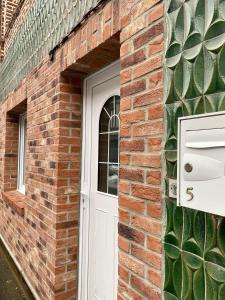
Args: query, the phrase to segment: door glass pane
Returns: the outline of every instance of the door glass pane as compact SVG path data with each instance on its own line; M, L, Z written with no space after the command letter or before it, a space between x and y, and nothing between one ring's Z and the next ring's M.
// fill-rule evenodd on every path
M99 137L99 162L103 162L107 163L108 161L108 134L100 134Z
M110 120L110 131L118 131L119 129L119 119L117 115L113 116Z
M111 97L106 103L104 107L104 108L108 113L110 116L114 115L115 110L114 101L114 97Z
M100 123L99 126L100 124L99 128L100 126L99 131L100 133L104 132L108 132L108 127L110 115L107 113L105 109L103 109L101 113L100 119Z
M110 194L117 195L118 193L117 188L118 190L118 165L116 164L112 164L110 165L109 166L108 184L108 193Z
M110 133L109 148L109 162L112 163L118 163L118 133Z
M120 97L119 96L115 96L115 104L116 110L115 108L115 113L117 116L120 112Z
M107 193L107 170L108 164L103 164L99 163L98 174L98 189L99 191Z
M119 125L120 97L116 95L117 96L113 96L107 100L103 108L100 116L99 125L99 150L98 173L98 190L109 194L116 195L118 194L118 176L119 162L118 158L119 150Z

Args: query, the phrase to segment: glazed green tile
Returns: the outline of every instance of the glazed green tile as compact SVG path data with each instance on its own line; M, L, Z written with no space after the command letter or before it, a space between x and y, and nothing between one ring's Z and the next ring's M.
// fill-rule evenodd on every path
M180 6L176 20L174 31L175 39L177 41L182 45L183 45L189 33L191 25L191 14L189 6L187 3L182 3L184 4Z
M167 220L166 229L166 233L168 233L172 231L173 231L173 217L174 211L176 207L176 206L175 202L170 200L170 199L167 198L165 202L166 202L166 216Z
M176 150L177 148L177 138L173 135L169 137L168 138L165 144L165 149L168 150Z
M201 257L205 256L204 255L205 239L205 214L201 212L190 209L185 208L183 211L184 219L183 230L183 234L182 249L190 253L192 253Z
M166 94L165 99L167 112L166 117L165 157L166 179L167 185L166 194L168 198L168 177L176 178L177 123L178 117L221 111L225 111L225 4L225 0L166 0L167 21L166 58L165 76ZM225 300L225 218L219 217L185 208L176 208L176 202L166 198L167 210L167 228L164 240L165 255L171 264L166 264L166 278L170 283L165 289L165 300ZM181 275L179 279L173 275L174 270Z
M182 207L180 207L176 206L173 213L173 226L174 232L178 240L179 245L180 247L182 242L183 226L183 211Z
M180 298L181 299L188 300L192 300L193 298L193 291L192 287L193 277L193 273L191 269L185 264L183 264L182 267L183 276L182 285L182 294Z
M218 283L211 278L207 273L206 271L205 273L205 277L206 291L206 295L205 299L216 300L218 299Z
M216 50L220 48L225 42L225 21L220 19L218 19L210 26L205 36L205 47L210 51Z
M193 226L193 237L201 250L201 255L202 257L204 253L205 239L205 215L204 213L199 211L195 211L194 213Z
M172 294L168 292L164 292L164 299L167 300L179 300L179 298L178 298Z
M202 97L192 99L183 101L183 112L184 116L190 116L192 115L201 114L205 112L205 105L204 101Z
M219 17L225 20L225 1L224 0L220 0L219 3L218 12L219 10Z
M206 271L209 276L210 277L215 281L219 283L224 283L225 281L225 268L222 267L214 263L209 262L205 262L205 267Z
M191 81L192 69L192 65L190 62L183 58L181 58L175 69L174 74L174 84L175 90L177 94L180 99L184 99L186 95L190 85Z
M171 104L167 104L166 107L167 126L167 134L168 137L173 136L177 137L177 122L178 118L182 116L183 115L182 108L182 102L180 101L177 103Z
M182 47L181 46L178 42L173 42L169 47L166 53L166 63L169 68L174 68L179 61L181 57L182 53L181 52Z
M166 107L166 122L167 130L166 145L166 149L171 150L176 150L177 131L177 122L179 117L183 116L182 103L180 100L179 102L178 102L174 104L167 104Z
M173 266L173 281L174 289L176 293L176 296L180 299L181 299L182 291L182 283L183 273L182 266L183 268L181 257L180 257L174 262ZM176 275L175 277L174 275L175 273Z
M168 178L176 178L177 176L177 164L176 162L172 162L166 161L166 174Z
M207 252L215 247L216 247L217 241L217 222L216 217L210 214L206 214L205 216L206 226L206 230L205 247L205 252Z
M164 194L165 198L169 198L169 177L168 179L166 175L164 178Z
M166 243L164 245L164 249L167 256L171 259L178 259L178 258L180 254L180 249L172 244Z
M218 69L220 77L223 81L225 84L225 70L224 66L225 56L225 46L224 44L218 56Z
M175 92L174 87L174 70L172 70L168 68L166 68L165 71L165 79L168 83L165 88L164 91L166 102L166 104L170 104L176 102L178 99Z
M181 289L180 280L182 280L182 267L181 260L180 256L177 260L173 260L169 258L166 255L165 259L166 267L167 265L165 276L166 277L165 284L165 291L166 291L180 299L181 293ZM174 274L177 274L179 277L179 279L175 278Z
M225 268L225 259L223 255L222 257L222 254L218 248L215 248L211 250L206 253L204 258L205 260L205 261L213 263L222 267Z
M166 255L165 256L165 274L164 289L169 291L173 293L174 294L173 284L172 277L173 260L171 259Z
M213 81L215 73L215 61L214 63L215 58L216 58L214 54L213 54L205 48L203 47L200 52L195 61L193 67L194 83L197 90L200 94L205 94L210 88L213 83Z
M164 238L165 243L176 246L177 247L179 247L179 241L174 232L170 232L166 234Z
M202 266L201 268L194 272L193 279L193 295L195 300L201 300L206 298L205 291L205 281L204 270Z
M200 246L198 245L194 239L195 238L192 238L183 243L183 249L184 251L192 253L198 256L201 256L202 254Z
M218 300L224 300L225 298L225 284L223 284L219 286L218 295Z
M205 111L208 113L210 113L218 111L223 110L223 106L225 108L224 94L222 93L215 93L217 94L208 95L204 97L205 107Z
M213 20L214 12L214 0L210 1L206 0L198 0L197 3L195 14L195 24L196 28L200 33L205 34L207 31L210 25Z
M203 258L200 257L196 255L189 252L187 252L183 251L182 255L185 266L186 265L191 269L194 271L195 271L203 267Z
M225 218L222 218L219 222L218 229L218 233L217 240L219 248L225 258Z
M194 211L192 209L184 208L183 209L183 218L184 222L183 227L183 232L182 247L183 249L183 244L189 239L193 236L193 230L192 226L193 218Z
M190 61L194 61L192 60L195 59L200 52L202 48L202 37L200 33L196 31L192 31L194 32L191 32L186 40L186 41L183 48L183 56L186 60Z
M175 163L177 160L177 151L171 151L167 150L169 151L165 151L165 158L168 162Z
M168 13L171 13L179 8L183 3L183 1L181 0L168 0L166 6L166 10L167 8Z

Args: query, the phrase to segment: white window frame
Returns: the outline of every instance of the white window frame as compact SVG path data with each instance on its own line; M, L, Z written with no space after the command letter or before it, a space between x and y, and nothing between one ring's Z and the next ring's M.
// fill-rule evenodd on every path
M17 186L17 190L22 193L25 194L25 163L26 139L26 121L27 117L26 113L19 115L19 132L18 159L18 167Z

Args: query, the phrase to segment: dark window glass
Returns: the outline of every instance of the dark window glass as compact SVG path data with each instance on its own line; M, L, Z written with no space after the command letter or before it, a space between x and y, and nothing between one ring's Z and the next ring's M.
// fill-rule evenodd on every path
M99 125L99 153L98 176L98 190L109 194L116 195L118 194L118 180L119 158L118 159L119 151L119 124L120 102L120 96L114 96L108 99L103 108L100 116Z
M118 163L118 141L119 135L118 137L118 132L116 133L110 133L109 140L109 163Z
M99 162L103 162L107 163L108 161L108 133L104 134L100 134L99 137Z
M99 163L98 172L98 190L103 192L107 193L107 172L108 174L107 167L108 167L107 164L103 164Z
M108 132L108 127L110 115L107 113L105 109L103 109L101 113L100 120L99 132L101 133L104 132Z

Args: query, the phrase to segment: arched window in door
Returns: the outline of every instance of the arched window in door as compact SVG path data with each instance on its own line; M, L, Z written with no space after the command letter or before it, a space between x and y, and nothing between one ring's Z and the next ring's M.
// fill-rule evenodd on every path
M101 112L99 123L99 148L98 171L98 191L114 195L118 195L118 183L119 161L119 126L120 122L119 118L120 108L120 96L116 95L108 99L105 104Z

